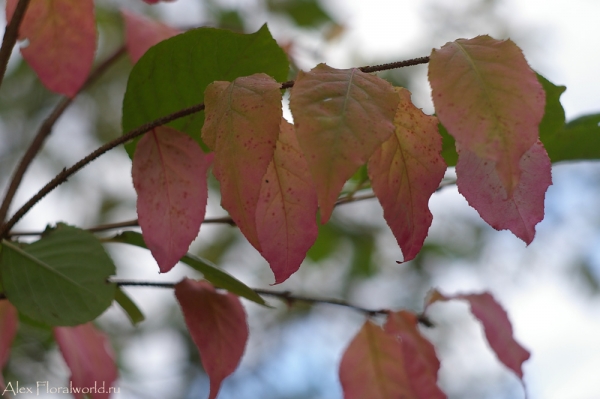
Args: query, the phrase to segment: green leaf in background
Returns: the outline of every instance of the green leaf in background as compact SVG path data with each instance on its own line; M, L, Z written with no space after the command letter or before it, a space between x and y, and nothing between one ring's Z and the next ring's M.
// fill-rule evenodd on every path
M560 131L544 140L544 144L550 157L553 162L580 160L596 160L600 159L600 114L593 114L580 117L567 123Z
M438 128L439 132L442 137L442 150L441 154L445 161L448 167L455 166L458 159L458 155L456 151L455 144L455 140L448 132L444 126L440 123L438 123Z
M299 27L317 27L323 23L332 21L332 19L326 11L321 6L319 0L269 0L267 4L270 11L288 15Z
M287 56L272 37L265 24L260 30L252 34L242 34L214 28L198 28L176 36L160 43L150 49L136 64L130 74L124 99L122 124L124 133L163 116L204 101L204 89L213 81L232 81L236 78L262 72L281 82L286 80L289 67ZM200 136L205 114L201 112L172 122L168 125L188 134L202 145ZM125 146L129 154L133 154L137 140Z
M181 259L181 262L185 263L193 268L203 274L204 278L216 287L224 289L234 294L252 301L261 305L266 305L265 301L252 289L240 281L220 269L210 261L188 254ZM136 232L127 231L105 240L105 242L125 243L147 249L145 243L141 234Z
M116 288L115 300L127 314L130 320L134 325L139 323L143 321L145 317L141 311L132 299L119 287Z
M108 278L115 273L115 266L98 239L89 232L60 223L57 228L46 234L39 240L23 248L8 241L3 241L0 259L0 275L7 298L20 312L37 321L54 326L74 326L93 320L112 304L115 294L115 285L108 282Z

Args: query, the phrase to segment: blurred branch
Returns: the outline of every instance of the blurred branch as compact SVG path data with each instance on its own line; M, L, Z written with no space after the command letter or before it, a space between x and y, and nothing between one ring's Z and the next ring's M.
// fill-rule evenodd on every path
M0 49L0 86L1 86L5 75L8 62L19 35L19 30L29 4L31 0L19 0L11 19L6 28L5 31Z

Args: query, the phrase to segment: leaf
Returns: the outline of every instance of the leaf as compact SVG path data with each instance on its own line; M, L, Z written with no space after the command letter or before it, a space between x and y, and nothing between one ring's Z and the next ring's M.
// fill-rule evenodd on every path
M11 345L17 332L18 316L16 309L8 300L2 300L0 303L0 370L2 370L9 360ZM6 385L2 374L0 371L0 388L5 392Z
M265 305L265 301L252 289L243 283L219 268L211 262L202 258L194 256L189 253L182 257L180 261L187 264L196 270L203 274L204 278L216 287L225 289L234 294L245 298L261 305ZM127 231L108 239L107 242L125 243L147 249L146 245L141 234L131 231Z
M216 398L222 382L225 378L235 371L243 355L248 337L248 328L245 311L238 298L231 293L220 294L215 291L214 287L205 282L185 279L175 286L175 295L181 307L186 324L194 342L199 350L203 366L210 380L210 399Z
M272 37L266 25L254 34L242 34L211 28L202 28L191 30L161 42L150 49L135 65L130 74L123 103L123 131L127 132L143 124L193 105L204 102L204 91L209 84L215 81L232 81L238 77L251 75L257 73L265 73L279 81L286 81L289 68L289 63L285 54ZM201 130L204 122L204 113L199 113L179 119L168 125L187 134L200 143ZM127 152L133 155L137 139L126 145Z
M383 208L385 218L402 250L405 261L412 260L419 252L427 235L433 218L428 206L429 199L436 190L445 173L446 166L440 154L442 145L438 131L437 118L426 115L412 104L409 91L403 88L396 88L400 101L394 120L395 133L374 152L368 163L368 170L373 189Z
M215 82L209 85L205 93L206 121L202 131L202 138L208 147L216 152L213 172L221 186L221 204L230 214L236 224L248 240L257 250L261 250L260 243L256 229L256 209L263 179L274 153L282 119L280 84L265 74L256 74L251 76L238 78L231 82Z
M521 380L523 379L522 364L530 357L530 353L519 344L513 337L513 332L512 327L506 312L490 293L486 292L481 294L468 294L447 296L442 294L438 291L434 290L429 299L427 305L428 306L437 301L446 301L454 299L464 300L468 301L474 316L482 323L486 337L492 349L496 354L499 360L516 374Z
M538 128L544 114L545 97L543 89L527 63L520 49L510 40L498 41L486 35L467 40L461 39L448 43L439 50L433 50L429 61L429 79L432 89L432 95L437 115L441 122L462 148L476 154L478 158L495 163L497 174L508 195L511 197L518 185L521 173L519 161L539 138Z
M115 300L127 314L130 320L134 325L144 321L145 317L141 311L129 296L119 287L116 287Z
M544 90L546 95L544 116L540 124L539 129L540 138L546 148L546 143L545 139L562 130L565 123L565 113L560 100L561 95L565 92L566 88L565 86L557 86L541 75L536 73L537 78Z
M115 285L106 280L115 273L115 266L98 239L89 232L61 223L38 241L26 246L22 249L14 243L4 240L2 246L0 274L7 298L21 312L35 320L50 325L73 326L93 320L112 304L115 294Z
M337 198L344 184L362 164L366 163L373 152L394 133L393 120L399 100L391 85L378 77L364 73L357 69L336 70L324 64L320 64L308 73L300 72L290 93L290 108L292 112L298 140L307 160L317 191L322 223L326 223L330 217Z
M332 21L332 19L322 7L317 0L268 0L267 4L270 11L285 14L292 18L298 26L310 28L311 27L317 27L323 23Z
M317 196L304 155L299 146L293 127L289 122L282 120L280 134L276 144L276 148L266 173L263 177L256 213L257 234L261 249L261 253L269 263L274 274L276 284L281 283L298 270L308 251L315 242L318 234L318 229L316 221L317 205Z
M544 201L546 189L552 184L551 171L551 163L542 144L538 141L521 159L520 167L522 174L519 184L515 189L513 195L510 199L500 180L493 162L479 158L472 152L458 148L459 157L456 169L458 190L467 200L470 205L477 210L483 220L497 230L507 229L529 245L535 236L535 225L544 218Z
M163 2L173 2L176 0L143 0L145 3L150 4L156 4L162 1Z
M71 380L75 398L82 399L85 393L93 399L108 399L110 395L109 391L117 378L118 374L114 355L108 338L94 327L91 322L74 327L58 327L54 329L54 336L65 361L71 372Z
M183 32L159 22L146 17L142 15L136 14L126 10L122 10L122 14L125 24L125 39L127 50L134 65L148 49L160 42Z
M19 32L19 39L23 40L28 39L28 46L20 48L24 58L36 73L44 85L51 91L74 97L81 88L86 80L92 67L96 45L96 35L93 0L31 0ZM11 19L17 4L18 0L7 0L7 21Z
M544 145L547 146L548 154L553 162L584 160L595 160L600 159L600 113L598 114L586 115L569 122L559 131L555 134L545 139Z
M133 183L138 196L137 201L138 220L146 243L159 266L161 273L165 273L172 269L182 256L186 254L192 241L197 237L201 225L204 219L208 195L207 172L213 157L205 154L201 148L188 136L171 128L163 126L159 127L148 133L139 141L133 161L132 170Z

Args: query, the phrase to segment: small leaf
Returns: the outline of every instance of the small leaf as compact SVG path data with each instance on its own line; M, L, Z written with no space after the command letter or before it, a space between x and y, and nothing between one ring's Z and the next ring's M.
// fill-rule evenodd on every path
M484 221L497 230L508 229L529 245L535 236L535 225L544 218L544 200L547 189L552 183L551 174L551 163L542 144L538 142L523 156L519 167L522 171L521 179L513 194L510 198L500 180L493 162L479 158L472 152L459 149L459 159L456 167L457 177L457 184L459 191L467 200L472 207L476 209Z
M144 321L145 317L141 311L132 299L119 287L116 288L115 300L127 314L130 320L134 325Z
M569 122L559 131L553 135L544 138L544 145L547 149L549 155L552 162L583 160L596 160L600 159L600 114L592 114L583 116Z
M210 399L216 398L222 382L225 378L235 371L243 355L248 337L248 328L245 311L238 298L231 293L220 294L215 291L214 287L205 282L185 279L175 286L175 295L180 305L190 334L200 353L202 364L210 380Z
M318 0L270 0L266 2L270 11L276 12L282 14L286 14L293 19L298 26L305 27L316 27L326 22L332 21L332 19L321 6Z
M134 186L138 195L137 204L138 219L146 243L157 262L162 273L168 272L186 253L192 241L197 237L201 224L204 219L208 193L206 175L212 159L212 155L206 155L198 145L188 136L171 128L162 126L148 133L139 141L133 161L132 172Z
M86 80L92 67L96 45L96 33L93 0L31 0L20 28L19 35L20 40L28 39L29 44L21 49L22 56L37 74L44 85L52 91L66 95L72 98L76 95ZM7 21L11 19L17 4L18 0L7 0Z
M109 391L117 378L118 373L113 352L107 337L95 328L91 322L74 327L60 327L54 328L54 336L65 361L71 372L71 379L74 394L76 399L83 399L85 395L81 392L76 393L75 388L79 388L84 392L86 387L90 393L86 395L94 399L108 399L110 395Z
M122 14L125 24L125 39L127 50L134 65L148 49L160 42L183 32L159 22L146 17L142 15L136 14L126 10L122 10Z
M520 49L510 40L498 41L486 35L467 40L461 39L448 43L439 50L433 50L430 58L429 69L429 79L432 89L432 95L437 115L441 122L462 148L476 154L478 158L493 162L500 180L509 197L518 185L521 173L520 162L523 156L539 138L538 128L544 114L545 99L544 90L526 61Z
M442 145L438 131L437 118L426 115L412 104L409 91L403 88L396 88L400 100L394 121L396 131L371 157L368 164L368 169L373 189L383 208L385 218L402 250L405 261L412 260L419 252L427 235L433 218L428 206L430 197L436 190L445 173L446 166L440 154Z
M298 270L309 248L315 243L318 232L316 220L317 206L317 198L316 193L305 158L299 146L293 127L289 122L281 120L281 130L273 157L265 174L262 179L262 185L256 212L256 220L257 232L262 254L269 263L275 276L276 284L281 283Z
M221 205L228 211L238 227L254 247L260 251L260 243L256 229L256 211L261 184L274 153L282 119L280 84L265 74L256 74L251 76L238 78L231 82L215 82L209 85L205 93L206 121L202 131L202 138L208 147L215 151L215 159L213 171L221 186Z
M2 300L0 303L0 370L2 370L9 360L11 345L17 332L18 316L16 309L8 300ZM0 388L5 392L6 385L1 372L0 373Z
M337 198L344 184L362 164L366 163L373 152L394 133L393 121L399 100L391 84L373 75L364 73L357 69L337 70L321 64L307 73L300 72L290 93L290 108L292 112L298 140L307 160L317 190L322 223L326 223L330 217Z
M56 228L39 240L22 249L14 243L3 241L2 245L0 274L6 295L13 305L21 312L35 320L51 325L71 326L80 324L94 319L110 306L115 296L115 285L108 282L108 278L115 273L115 266L98 239L89 232L60 223Z

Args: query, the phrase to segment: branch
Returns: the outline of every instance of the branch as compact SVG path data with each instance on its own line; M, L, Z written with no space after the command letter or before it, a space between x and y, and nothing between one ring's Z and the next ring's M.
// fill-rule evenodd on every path
M19 29L24 18L28 6L31 0L19 0L11 19L6 28L0 50L0 86L1 86L5 75L8 62L19 35Z

